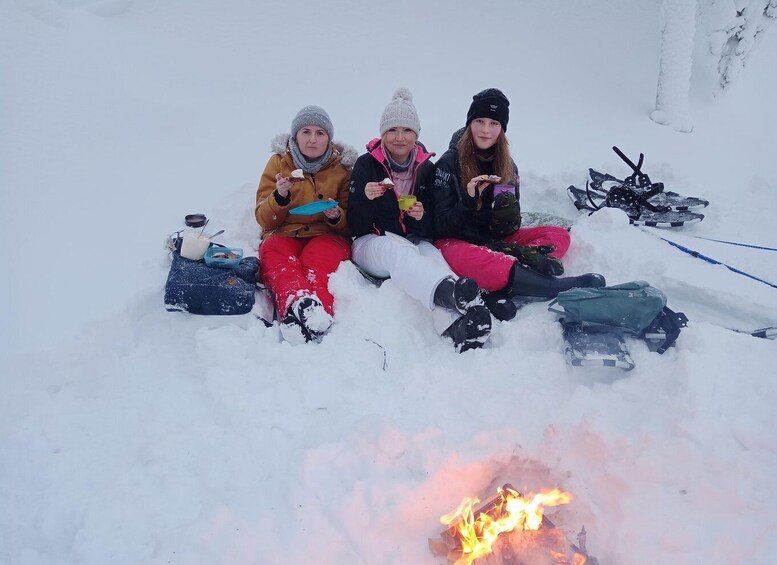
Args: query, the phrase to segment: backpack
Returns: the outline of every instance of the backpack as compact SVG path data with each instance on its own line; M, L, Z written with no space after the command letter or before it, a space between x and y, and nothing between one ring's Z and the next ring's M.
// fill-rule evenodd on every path
M259 260L255 257L247 257L242 259L237 267L228 269L209 267L202 261L193 261L180 256L182 239L178 237L173 241L172 262L165 286L164 304L168 311L185 311L193 314L210 315L232 315L245 314L251 311L254 305L258 279Z
M633 281L614 286L598 288L575 288L559 293L558 297L550 303L549 310L562 315L567 322L596 324L617 327L636 335L649 326L666 304L665 294L644 281ZM561 309L553 308L557 304Z
M684 314L672 311L666 305L667 300L663 292L644 281L632 281L623 284L599 288L574 288L560 293L549 305L548 309L562 316L565 323L574 323L586 325L608 326L645 339L657 347L653 350L663 353L677 339L681 328L686 326L688 319Z

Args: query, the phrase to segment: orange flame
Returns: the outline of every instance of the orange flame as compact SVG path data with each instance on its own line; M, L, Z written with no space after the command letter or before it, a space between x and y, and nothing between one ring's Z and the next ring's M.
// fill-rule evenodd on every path
M465 498L456 510L441 517L440 522L450 527L450 533L457 538L461 545L462 557L456 563L460 565L467 565L477 558L491 553L493 544L501 533L510 532L518 528L525 530L538 530L541 526L544 507L566 504L573 500L570 493L554 489L525 497L510 487L498 487L498 496L493 503L482 509L477 516L473 510L474 505L480 503L478 498Z

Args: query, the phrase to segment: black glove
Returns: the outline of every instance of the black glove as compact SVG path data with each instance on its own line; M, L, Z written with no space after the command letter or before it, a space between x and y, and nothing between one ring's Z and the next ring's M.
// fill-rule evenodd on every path
M515 243L499 240L493 240L485 244L489 249L509 255L517 258L519 262L540 273L553 276L558 276L564 273L563 265L558 259L548 254L555 250L553 245L531 246L522 246Z
M519 202L514 193L507 192L497 195L493 202L491 213L490 231L493 236L502 237L515 233L520 228L521 222L521 215Z

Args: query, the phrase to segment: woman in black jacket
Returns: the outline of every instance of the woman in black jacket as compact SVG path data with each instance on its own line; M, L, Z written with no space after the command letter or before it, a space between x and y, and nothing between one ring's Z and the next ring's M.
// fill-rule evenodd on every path
M452 339L458 352L481 347L490 334L491 318L480 296L480 289L472 279L456 277L432 242L433 226L431 192L428 185L435 167L430 160L433 155L417 139L421 128L410 90L400 87L386 107L380 121L380 136L367 144L368 152L357 159L350 180L348 207L346 216L350 230L355 239L352 246L352 261L370 276L390 279L405 292L433 311L436 328L441 334Z
M465 128L455 133L449 149L436 164L434 182L436 245L454 272L459 275L473 278L483 290L503 295L553 298L561 291L576 287L596 287L606 285L602 275L591 273L575 277L557 278L564 271L559 259L569 247L570 239L566 229L554 226L520 228L519 179L517 168L511 157L505 133L509 117L509 102L500 90L492 88L476 94L468 112Z

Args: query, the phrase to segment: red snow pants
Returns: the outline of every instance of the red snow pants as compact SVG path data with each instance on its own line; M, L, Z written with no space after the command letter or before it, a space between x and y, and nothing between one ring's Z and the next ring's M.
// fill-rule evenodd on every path
M324 234L308 238L299 238L277 235L270 236L259 245L260 272L262 281L275 295L277 308L282 317L291 305L299 296L316 295L329 315L334 315L334 299L328 288L328 281L331 274L335 272L341 262L350 258L350 242L338 235Z
M451 238L444 238L435 241L435 245L439 248L450 267L458 276L471 278L477 282L481 289L491 292L503 289L507 284L513 264L517 261L515 257L491 250L486 247ZM523 228L502 239L524 246L554 245L555 249L550 255L560 258L567 252L571 241L567 229L555 226L537 226L539 227Z

